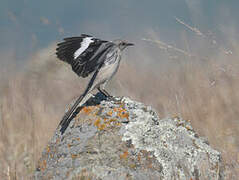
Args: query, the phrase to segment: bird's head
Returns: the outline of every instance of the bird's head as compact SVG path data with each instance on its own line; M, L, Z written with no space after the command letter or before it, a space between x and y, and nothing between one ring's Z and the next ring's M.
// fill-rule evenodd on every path
M120 50L124 50L125 48L129 46L133 46L134 44L129 42L125 40L114 40L113 42L118 46Z

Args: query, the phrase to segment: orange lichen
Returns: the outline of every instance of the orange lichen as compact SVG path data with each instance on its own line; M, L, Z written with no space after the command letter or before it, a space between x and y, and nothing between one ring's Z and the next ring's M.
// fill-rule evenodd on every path
M104 122L107 122L109 120L106 118L104 118Z
M73 146L71 144L67 144L68 148L71 148Z
M192 128L188 125L187 125L184 127L188 130L192 130Z
M106 126L105 124L99 124L101 125L97 128L100 130L104 130Z
M110 119L109 121L110 123L113 122L118 121L115 119Z
M47 165L47 161L45 160L41 161L40 160L39 167L42 172L43 171L45 170Z
M128 120L129 114L121 105L119 108L114 108L113 111L116 112L117 112L117 116L120 118L127 118Z
M94 127L95 125L98 129L99 130L105 130L107 128L115 126L114 125L118 126L122 125L118 122L117 123L117 119L113 119L103 118L103 120L102 120L99 118L97 118L94 122Z
M94 107L88 106L87 106L83 108L83 112L88 115L89 114L92 112L93 108Z
M72 154L71 157L73 159L75 159L79 156L76 154Z
M130 113L125 112L123 112L118 116L122 118L127 118L128 120L129 114Z
M73 138L74 141L80 141L82 139L79 137L77 138Z
M118 112L119 111L121 113L126 112L126 110L122 108L119 108Z
M98 127L100 126L100 118L98 118L94 123L95 126Z
M126 159L128 156L128 151L127 150L122 154L120 155L120 159Z
M122 124L118 122L114 125L119 126Z
M107 112L108 117L109 116L112 116L113 112L111 111Z
M150 169L154 168L153 167L151 160L149 160L147 167Z
M99 117L94 123L94 124L98 129L99 130L104 130L106 128L106 124L102 123L104 124L101 124L101 121Z
M137 156L137 160L140 162L141 161L141 157L140 152Z
M46 150L49 154L51 150L49 145L47 145L47 148Z

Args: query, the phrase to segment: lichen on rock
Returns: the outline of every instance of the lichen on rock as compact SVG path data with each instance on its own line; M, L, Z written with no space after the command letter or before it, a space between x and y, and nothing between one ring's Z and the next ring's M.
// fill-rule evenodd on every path
M38 165L35 175L35 179L78 179L82 178L97 179L137 179L141 180L148 179L219 179L222 175L221 166L220 153L209 146L207 142L196 134L189 123L179 118L169 118L159 119L156 112L151 107L127 98L115 98L115 100L104 100L99 96L90 99L80 111L78 115L71 121L63 134L61 134L59 126L55 134L44 151Z

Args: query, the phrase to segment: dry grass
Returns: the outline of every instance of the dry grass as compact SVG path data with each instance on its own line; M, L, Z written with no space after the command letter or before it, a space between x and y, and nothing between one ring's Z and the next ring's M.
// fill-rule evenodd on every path
M238 54L234 54L229 56L222 53L215 54L206 60L203 60L198 57L186 57L175 59L163 59L155 53L151 57L147 57L147 52L138 53L138 58L134 59L129 56L127 62L123 61L119 72L113 83L109 87L114 94L129 96L137 100L153 106L158 112L160 117L171 116L177 115L190 120L194 128L201 136L206 136L212 146L222 152L224 162L228 170L227 175L228 179L236 179L239 175L239 103L239 83L238 79L239 75L239 67ZM15 73L12 73L15 68L11 67L0 79L0 179L30 179L31 173L34 171L37 160L40 156L43 149L49 139L52 135L64 112L66 106L72 99L80 94L85 86L86 80L80 79L70 71L70 67L58 61L52 54L55 47L54 45L35 54L29 61L24 69ZM235 52L239 48L235 48Z

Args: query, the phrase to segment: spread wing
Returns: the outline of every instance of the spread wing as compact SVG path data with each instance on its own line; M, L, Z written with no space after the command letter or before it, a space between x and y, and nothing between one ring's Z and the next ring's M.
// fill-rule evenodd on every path
M95 71L103 63L105 55L114 44L111 42L95 38L89 35L82 34L81 36L77 37L73 37L65 38L63 42L57 44L56 54L59 59L66 62L72 66L72 70L77 74L82 77L86 77L91 73Z

